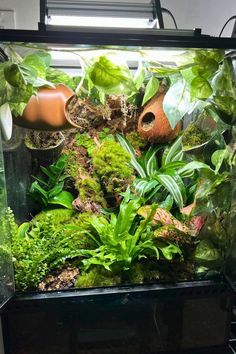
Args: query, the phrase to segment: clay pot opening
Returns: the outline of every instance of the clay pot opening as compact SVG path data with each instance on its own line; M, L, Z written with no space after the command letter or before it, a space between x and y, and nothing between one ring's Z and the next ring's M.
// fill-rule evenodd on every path
M164 94L159 94L151 99L144 108L143 112L141 114L138 119L138 131L141 136L147 140L152 143L163 143L168 142L174 139L178 134L181 128L181 124L179 122L173 130L170 125L167 117L164 112L163 107Z
M61 130L70 129L77 126L68 120L65 112L65 108L68 100L75 95L73 91L68 87L62 84L60 84L53 88L47 87L43 87L38 90L37 94L32 96L26 106L22 116L20 117L14 117L13 121L17 125L21 126L28 129L32 129L42 131L56 131Z
M147 112L149 113L146 113L143 117L141 121L141 125L143 130L147 131L153 128L153 127L155 123L155 119L156 119L154 114L151 112Z

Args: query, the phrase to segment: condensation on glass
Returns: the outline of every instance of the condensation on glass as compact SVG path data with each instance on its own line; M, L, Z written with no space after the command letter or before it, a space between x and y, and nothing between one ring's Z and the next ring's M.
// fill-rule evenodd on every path
M5 180L4 165L2 148L1 135L0 138L0 221L0 281L0 309L8 299L13 295L14 291L14 278L12 260L10 239L9 238L9 224L8 226L6 215L8 211L7 206L6 187Z

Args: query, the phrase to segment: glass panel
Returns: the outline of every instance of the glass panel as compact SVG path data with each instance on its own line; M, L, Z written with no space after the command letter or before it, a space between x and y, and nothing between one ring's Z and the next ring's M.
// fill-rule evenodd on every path
M2 103L8 100L16 124L25 128L18 131L13 142L14 148L6 144L5 150L7 185L9 204L15 215L15 223L11 224L16 284L19 290L49 290L143 283L219 279L225 274L226 264L234 243L234 202L236 95L232 50L181 48L120 47L51 45L20 43L2 46L11 60L2 64L3 81L8 95L4 96Z
M10 215L8 209L7 210L6 193L5 179L4 170L4 166L2 150L1 133L0 136L0 221L1 219L0 226L0 309L13 294L14 292L14 278L12 260L11 248L9 234L9 230L8 223L10 219Z

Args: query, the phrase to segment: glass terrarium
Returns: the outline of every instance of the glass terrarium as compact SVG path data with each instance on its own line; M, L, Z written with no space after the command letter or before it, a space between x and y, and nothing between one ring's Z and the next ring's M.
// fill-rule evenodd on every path
M85 45L78 46L3 42L2 48L6 55L0 66L2 82L0 108L2 120L1 125L5 137L4 152L9 209L1 208L2 225L9 225L16 287L20 291L43 291L131 284L162 283L218 278L222 276L234 241L233 223L235 210L232 203L235 161L236 91L233 61L235 51L228 49L198 49L121 46ZM13 138L7 133L12 119L14 124Z
M72 353L86 353L92 348L94 353L152 353L190 349L208 347L219 347L227 343L232 296L224 276L234 280L235 248L235 128L236 122L235 41L202 37L161 37L155 31L149 30L146 34L138 33L93 33L3 31L1 49L5 53L0 64L0 124L3 140L0 158L1 249L1 302L14 292L13 272L17 294L2 315L7 353L13 354Z

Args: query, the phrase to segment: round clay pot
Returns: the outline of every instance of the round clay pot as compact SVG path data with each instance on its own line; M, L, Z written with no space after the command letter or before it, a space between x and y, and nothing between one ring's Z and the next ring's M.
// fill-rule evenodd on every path
M138 122L138 131L141 136L151 142L156 142L163 143L168 142L172 140L176 137L179 132L181 128L181 123L178 123L174 129L172 129L166 116L163 110L163 106L164 94L162 93L150 100L139 117Z
M57 142L57 143L51 146L47 147L41 147L41 148L31 145L32 144L27 141L27 133L26 136L25 141L25 145L28 150L30 150L32 157L44 162L48 162L53 161L58 158L64 146L65 141L65 137L62 132L58 132L59 135L60 133L60 138Z
M32 96L29 101L25 108L22 116L14 118L14 124L30 129L39 130L46 130L51 131L69 129L67 128L77 127L75 124L68 120L65 110L66 104L69 98L74 97L74 92L66 86L60 84L54 88L50 88L46 87L40 88L36 95Z

